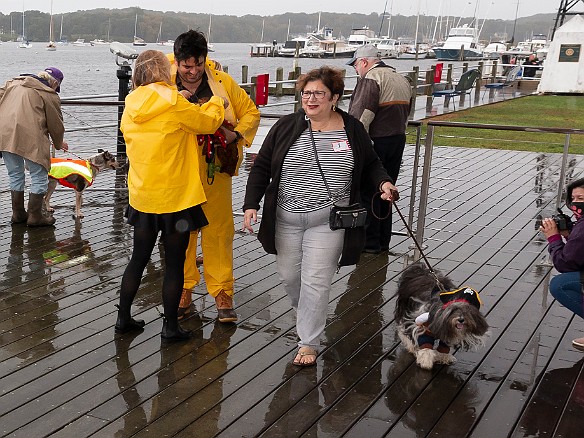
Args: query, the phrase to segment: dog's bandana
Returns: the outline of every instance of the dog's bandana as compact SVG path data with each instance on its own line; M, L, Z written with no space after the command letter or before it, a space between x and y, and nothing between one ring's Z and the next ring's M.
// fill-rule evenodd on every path
M56 179L63 185L71 188L75 188L75 186L67 181L67 177L74 175L78 175L85 179L90 187L93 182L93 176L90 163L86 160L63 159L57 158L51 158L51 167L49 173L49 177Z
M459 302L463 301L475 306L478 310L482 304L479 294L476 290L466 286L461 287L463 288L456 289L452 291L446 291L439 294L440 299L443 304L443 308L455 302Z

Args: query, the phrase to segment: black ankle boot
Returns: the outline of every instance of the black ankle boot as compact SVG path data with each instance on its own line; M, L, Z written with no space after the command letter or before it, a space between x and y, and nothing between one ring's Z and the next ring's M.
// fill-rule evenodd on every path
M186 341L192 337L192 332L189 330L185 330L180 327L177 321L176 328L172 329L169 326L168 320L164 317L163 324L161 334L161 338L167 341L173 342L182 341Z
M115 326L115 333L125 333L133 331L143 330L145 324L145 320L137 320L131 317L129 312L123 312L120 310L118 310L118 315L117 320Z

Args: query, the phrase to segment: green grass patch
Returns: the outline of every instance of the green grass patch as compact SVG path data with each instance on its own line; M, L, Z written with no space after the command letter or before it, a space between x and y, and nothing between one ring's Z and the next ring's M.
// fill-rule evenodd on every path
M426 119L422 121L436 120L458 122L517 126L584 129L584 96L564 96L545 95L543 96L529 96L475 107ZM566 134L554 134L530 132L441 127L436 127L434 133L434 144L442 146L454 146L555 153L562 153L566 137ZM584 135L575 134L570 136L570 154L584 154ZM415 142L414 135L409 134L408 141ZM426 122L422 130L424 137L426 132Z

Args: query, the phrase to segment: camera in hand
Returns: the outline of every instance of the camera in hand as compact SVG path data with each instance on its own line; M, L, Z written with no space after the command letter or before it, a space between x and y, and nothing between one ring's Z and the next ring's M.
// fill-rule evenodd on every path
M557 208L558 214L551 215L551 219L553 219L559 231L571 230L573 225L570 217L563 213L561 209ZM536 219L535 226L535 230L539 230L540 226L542 225L542 221L543 217L539 214Z

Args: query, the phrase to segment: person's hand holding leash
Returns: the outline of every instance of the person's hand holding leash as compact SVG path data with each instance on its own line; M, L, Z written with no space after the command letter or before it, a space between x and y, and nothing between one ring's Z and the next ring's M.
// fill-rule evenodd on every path
M69 148L67 142L63 141L60 150L67 152Z
M381 199L391 202L393 201L397 201L399 198L399 194L398 190L391 182L387 181L381 185Z

